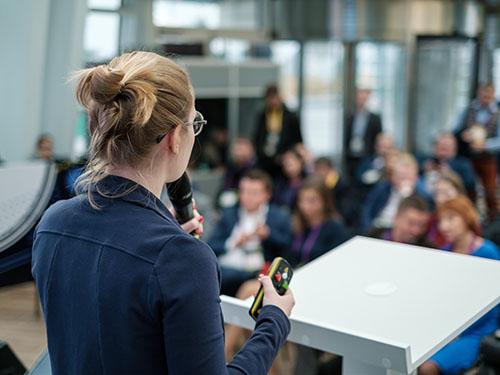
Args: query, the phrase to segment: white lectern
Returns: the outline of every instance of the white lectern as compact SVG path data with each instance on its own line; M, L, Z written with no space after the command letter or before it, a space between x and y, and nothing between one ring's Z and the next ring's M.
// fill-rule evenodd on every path
M500 302L500 261L492 260L361 237L357 237L296 271L291 284L296 300L296 305L291 317L292 329L289 340L293 342L343 356L343 375L365 375L411 373L426 360ZM250 329L255 325L248 313L251 301L242 301L222 295L222 306L225 322Z

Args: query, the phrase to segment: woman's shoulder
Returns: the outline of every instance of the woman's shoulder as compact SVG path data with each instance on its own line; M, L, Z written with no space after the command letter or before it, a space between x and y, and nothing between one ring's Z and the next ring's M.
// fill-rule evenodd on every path
M482 244L477 250L472 253L472 255L491 259L500 260L500 250L496 244L491 241L487 239L484 239Z
M344 225L340 222L334 218L328 218L323 224L322 228L325 230L330 231L339 231L343 232L346 230Z

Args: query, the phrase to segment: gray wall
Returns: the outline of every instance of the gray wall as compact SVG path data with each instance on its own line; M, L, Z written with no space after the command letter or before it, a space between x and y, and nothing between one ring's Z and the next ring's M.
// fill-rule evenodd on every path
M39 133L48 132L54 137L57 154L66 156L70 155L78 108L75 102L72 88L65 83L68 72L82 67L83 49L83 31L86 12L86 0L69 1L65 0L0 0L0 34L2 50L2 59L0 59L0 156L8 161L28 159L33 155L34 144Z

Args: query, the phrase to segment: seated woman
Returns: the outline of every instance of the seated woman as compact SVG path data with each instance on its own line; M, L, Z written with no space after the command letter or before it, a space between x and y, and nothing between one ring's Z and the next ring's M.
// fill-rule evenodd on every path
M345 227L335 220L335 212L330 193L321 178L309 177L298 191L297 208L293 216L293 243L292 248L286 257L293 267L296 268L322 255L341 244L349 238ZM234 326L227 326L226 331L226 359L230 360L244 341L244 329ZM237 298L246 299L256 294L260 285L256 279L245 282L238 291Z
M452 171L444 171L439 173L436 181L433 187L433 198L436 205L440 205L461 195L466 195L466 190L459 175L458 175ZM438 228L438 220L435 214L431 217L427 234L427 241L433 244L438 248L443 248L448 242Z
M281 156L281 171L282 175L276 179L275 186L272 199L272 203L282 207L287 208L291 211L295 208L297 192L298 191L308 173L307 171L306 164L302 156L294 149L290 149Z
M438 224L439 229L450 244L442 249L447 251L492 259L500 260L500 251L496 245L480 236L480 225L478 215L472 203L464 196L460 196L439 205L437 210ZM453 341L433 356L419 368L419 375L459 374L473 365L477 358L481 338L495 331L497 327L498 312L499 308L497 306L481 318Z

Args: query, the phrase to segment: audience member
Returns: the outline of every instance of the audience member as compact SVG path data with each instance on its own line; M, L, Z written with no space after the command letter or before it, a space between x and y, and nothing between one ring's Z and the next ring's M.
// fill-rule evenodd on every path
M391 228L400 202L405 198L413 194L417 194L432 204L432 198L425 190L422 183L418 179L418 166L414 157L409 154L401 154L395 163L394 168L389 180L380 182L371 190L366 199L362 208L362 230L367 231L373 228Z
M281 155L295 145L302 142L302 135L298 118L295 113L291 112L284 104L278 89L276 85L271 85L267 87L265 94L265 107L264 111L260 113L257 120L256 131L254 138L254 143L256 150L258 165L272 175L275 175L279 168L279 160Z
M464 196L460 196L439 205L437 212L439 223L439 228L449 244L442 250L463 254L482 257L491 259L500 260L500 251L492 242L481 237L479 217L472 203ZM459 374L471 367L478 357L479 345L482 337L494 332L497 328L498 318L498 305L461 334L452 342L446 346L433 356L419 368L419 375Z
M38 139L36 143L35 158L45 160L54 160L54 144L53 140L51 136L47 134L42 134Z
M446 171L440 172L434 185L433 198L436 205L439 205L449 201L461 195L465 195L466 193L463 183L458 175L450 170L444 170ZM427 239L432 243L436 245L436 247L441 248L447 244L446 240L438 228L438 222L437 215L434 214L431 218L427 235Z
M201 163L207 167L211 169L223 169L226 165L227 160L228 138L228 134L227 129L220 127L214 127L209 131L208 140L204 144L202 150L202 159Z
M303 143L299 143L294 146L295 151L300 154L300 155L304 161L305 167L306 170L308 174L312 174L314 169L314 166L315 158L312 152L307 148L305 146Z
M376 136L375 143L375 153L364 157L361 161L356 171L356 183L363 187L370 188L372 187L381 180L386 177L387 159L395 148L394 142L394 138L390 135L386 133L380 133Z
M290 218L277 207L269 203L271 197L272 187L271 179L264 171L252 170L246 173L240 181L239 188L239 205L223 210L221 218L217 224L208 243L219 258L219 263L221 267L221 294L234 296L242 283L255 277L264 266L266 262L270 262L277 256L282 256L289 247L291 240Z
M433 193L434 185L441 172L451 170L455 172L461 179L470 197L475 197L475 173L469 160L463 157L457 155L457 144L456 139L452 133L443 133L435 139L433 155L422 162L423 177L429 192Z
M350 228L354 227L358 224L359 218L359 208L360 210L359 200L354 199L355 192L353 192L352 188L339 173L332 160L326 157L320 157L314 161L314 175L322 178L333 199L333 203L337 211L342 218L344 223Z
M293 240L291 250L287 257L294 268L313 260L339 245L343 242L348 239L348 234L345 228L338 220L331 196L329 191L322 180L315 177L309 177L298 191L297 207L293 216L292 222Z
M434 245L425 239L426 232L429 224L430 214L428 203L422 198L417 195L412 195L404 199L400 203L391 229L376 229L370 233L371 237L402 243L422 246L427 247L434 247Z
M359 164L363 157L375 154L375 140L377 135L382 132L382 124L380 116L369 111L367 107L367 103L371 93L369 89L358 89L356 93L356 110L352 113L348 113L345 119L344 126L343 155L347 173L350 179L353 180Z
M298 189L300 188L307 173L305 162L301 155L294 149L290 149L283 154L281 158L281 173L275 180L275 186L272 201L277 205L286 208L291 211L294 208Z
M255 153L253 145L249 139L240 137L235 140L231 148L230 159L225 171L222 188L219 194L218 202L220 207L226 207L234 205L237 200L237 195L236 191L239 185L240 180L245 173L254 168L256 163Z
M322 180L316 177L309 177L298 191L297 207L293 215L293 244L286 257L295 269L315 259L333 249L349 238L344 226L335 219L335 210L328 190ZM226 359L230 360L239 347L245 337L245 330L234 326L228 326L226 330ZM312 366L316 368L317 351L299 346L299 357L295 374L302 374ZM238 298L245 299L257 293L260 283L254 279L244 283L237 294Z
M468 107L462 115L457 128L456 134L460 145L459 149L460 153L470 159L477 175L480 179L485 191L488 219L493 219L497 212L497 201L496 196L497 180L497 162L496 153L500 148L500 109L495 100L495 91L492 84L483 84L478 87L477 97Z

